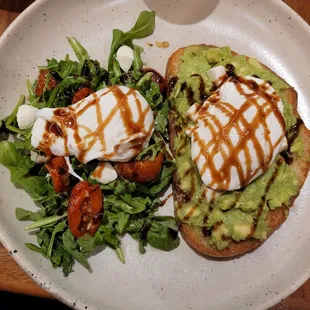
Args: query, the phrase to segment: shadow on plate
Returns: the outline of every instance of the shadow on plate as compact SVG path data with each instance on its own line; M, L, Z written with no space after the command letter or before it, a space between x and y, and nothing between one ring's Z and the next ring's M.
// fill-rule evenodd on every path
M4 292L0 292L0 309L3 310L27 309L38 310L43 310L41 309L49 310L49 309L53 310L57 309L58 310L69 310L70 308L56 300L52 299L48 299L29 296L10 293Z
M19 13L26 9L29 5L33 3L36 0L14 0L16 1L8 0L1 0L0 3L0 10L4 10L12 12L17 12Z
M216 8L219 3L219 0L194 0L190 2L187 0L173 0L169 1L165 0L143 0L149 9L156 11L157 16L166 21L170 23L175 24L185 25L198 23L208 17Z

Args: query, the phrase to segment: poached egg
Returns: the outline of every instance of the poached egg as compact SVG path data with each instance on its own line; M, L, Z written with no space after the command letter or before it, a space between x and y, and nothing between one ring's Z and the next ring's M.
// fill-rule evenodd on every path
M152 111L148 103L142 95L136 90L123 86L113 86L105 88L94 93L74 104L67 107L54 109L50 108L44 108L38 111L36 115L36 120L32 129L32 134L31 143L33 147L39 149L48 155L65 156L75 155L81 163L86 163L94 159L105 161L113 161L126 162L133 158L143 149L147 146L154 130L154 119Z
M219 88L201 105L197 103L191 106L187 112L187 117L195 124L187 129L187 133L191 138L191 156L197 167L202 180L209 188L218 191L236 190L246 186L266 171L279 153L287 148L287 141L285 135L285 123L283 115L283 103L280 97L269 83L254 77L246 76L244 77L230 77L223 81ZM219 70L222 77L224 70Z

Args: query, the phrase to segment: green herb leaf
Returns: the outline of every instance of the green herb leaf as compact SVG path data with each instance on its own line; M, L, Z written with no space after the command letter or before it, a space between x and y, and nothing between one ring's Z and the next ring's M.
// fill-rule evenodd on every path
M54 58L53 58L49 60L48 58L47 63L48 63L47 66L40 66L38 67L40 71L41 70L47 69L51 70L55 68L57 68L58 64L58 61Z
M31 243L25 243L25 246L31 250L35 252L39 253L43 255L45 255L45 252L42 250L43 249Z
M60 90L61 84L58 84L53 90L46 104L46 107L49 108L53 106L55 99L56 101L56 97L57 97Z
M26 171L32 166L29 160L27 160L20 155L17 150L15 146L12 142L2 141L0 143L0 163L9 169L17 166L20 165L23 172Z
M36 95L34 91L34 88L30 81L30 80L27 79L26 83L29 95L29 100L32 106L33 104L34 103L35 103L37 99Z
M59 62L57 69L54 70L59 74L62 79L64 79L70 76L77 74L78 68L78 63L74 61L63 61L63 60Z
M107 205L111 205L118 209L130 214L134 214L139 213L145 210L147 206L151 204L151 201L149 197L133 197L129 194L125 194L121 197L119 197L115 195L110 195L106 197L105 201Z
M123 212L119 212L118 215L118 231L121 235L123 233L129 221L130 215L127 213Z
M34 176L29 173L34 164L28 156L22 155L20 154L13 143L5 141L0 141L0 163L6 167L10 171L11 175L11 182L18 185L22 186L27 193L35 200L40 200L45 195L46 191L47 182L44 176Z
M34 223L27 226L25 226L25 230L31 230L36 229L42 227L44 227L51 224L55 223L64 218L67 217L68 213L66 212L62 215L58 216L54 216L42 218L42 219L35 222Z
M17 219L23 221L37 221L41 219L42 217L42 215L41 214L37 212L33 212L29 210L26 210L22 208L16 208L15 210L15 214Z
M150 11L144 11L140 13L140 14L133 28L129 31L125 33L118 29L113 29L113 37L111 45L109 58L108 63L108 68L110 72L113 68L113 60L117 51L121 46L125 44L132 47L132 40L146 37L152 34L154 30L155 26L155 17L156 13L154 11L148 12ZM137 49L136 52L140 52Z
M163 222L159 222L155 220L156 221L153 221L149 230L148 231L147 236L147 240L150 245L155 248L166 251L170 251L178 247L180 243L180 239L179 239L177 231L169 227L171 223L167 226L163 225Z
M109 71L112 71L113 69L113 60L118 49L122 44L123 42L124 32L118 29L114 29L112 33L112 37L113 37L111 45L109 58L108 61L108 67Z
M67 225L66 221L62 221L57 224L54 229L49 243L47 254L48 257L51 257L54 243L55 238L57 233L63 232Z
M142 253L142 255L146 253L146 249L145 248L147 244L147 241L145 240L139 239L139 251L141 255Z
M117 81L117 80L121 75L122 73L118 62L114 57L113 62L113 70L115 82Z
M136 85L137 89L141 92L150 105L153 111L158 111L160 107L164 100L160 90L159 84L156 82L152 81L152 76L153 78L154 73L150 72L147 72L137 83Z
M12 113L8 118L6 122L6 126L11 125L14 121L18 111L19 107L25 103L25 96L21 95L19 100Z
M154 185L149 189L151 194L154 196L155 196L165 189L168 184L170 183L172 176L172 174L175 169L175 167L173 166L169 166L165 165L160 176L160 182Z
M175 231L177 231L179 230L178 225L175 218L171 216L154 216L153 219L164 226L165 226Z
M73 236L70 230L69 229L65 231L63 235L63 245L65 250L71 255L72 255L74 259L78 262L84 267L89 270L91 270L90 266L87 260L83 255L82 253L77 250L77 242L75 241Z
M61 265L62 258L62 254L58 251L57 250L53 250L53 251L50 258L53 264L53 265L57 266L57 267Z
M71 36L68 40L72 48L75 53L76 57L78 58L79 62L84 62L84 60L89 60L89 56L87 51L86 50L80 43L76 38L72 37Z
M72 256L62 247L58 247L57 250L57 251L62 250L62 262L63 272L65 276L68 276L72 271L73 266L75 261L74 260Z
M168 117L169 112L170 110L169 106L168 101L164 101L162 104L161 108L157 111L157 114L155 118L155 129L163 135L165 135L167 131Z
M133 71L137 71L143 68L143 62L141 58L141 53L144 51L142 47L135 45L134 46L134 56L133 67Z
M110 183L103 185L100 186L102 190L111 191L115 194L118 195L126 193L133 193L136 189L136 184L132 182L130 182L124 179L118 178L118 179Z
M98 233L98 230L95 235L93 237L88 234L86 234L79 238L77 240L78 245L82 248L81 252L84 254L86 254L92 252L98 246L104 243L104 241Z
M153 11L145 11L141 12L135 24L132 29L124 34L124 42L132 41L133 39L137 39L144 38L150 35L154 32L155 26L155 19L156 13Z
M159 152L161 151L162 147L160 143L155 143L157 144L152 144L145 148L140 152L136 158L136 160L141 160L145 155L149 156L148 160L149 160L153 161Z
M115 250L116 253L120 261L124 264L125 264L125 259L124 254L121 248L119 247L118 246Z

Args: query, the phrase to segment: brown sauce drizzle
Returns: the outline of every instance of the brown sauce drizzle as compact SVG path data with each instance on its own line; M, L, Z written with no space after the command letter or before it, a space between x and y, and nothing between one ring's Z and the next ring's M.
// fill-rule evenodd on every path
M202 103L207 99L208 95L206 92L206 89L204 81L202 76L198 74L192 74L191 77L198 77L200 82L199 86L199 90L200 100Z
M254 223L252 229L252 235L253 235L257 227L259 219L262 214L264 205L266 201L266 196L269 190L271 185L273 184L276 179L278 175L279 169L279 167L284 159L280 158L277 160L277 166L272 176L269 180L267 184L265 189L265 193L258 207L258 210L256 215L254 219Z
M196 205L192 206L190 210L188 212L184 217L184 220L187 221L188 221L193 214L196 210L198 207L199 206Z
M177 83L179 79L177 76L174 76L171 78L170 79L167 86L167 97L169 97L169 96L173 90L173 89Z
M93 173L92 172L92 177L95 178L100 179L105 168L105 162L100 162L96 168L95 169Z
M144 73L151 72L153 73L153 75L151 79L158 84L160 88L160 92L163 94L164 94L166 87L166 81L164 77L157 71L155 69L149 68L143 68L143 71Z
M232 64L228 64L224 67L226 67L228 76L232 76L230 77L236 76L235 71L234 73L235 68Z
M38 148L46 154L46 156L50 156L53 155L50 149L52 145L55 141L57 137L60 137L65 139L66 141L66 135L64 135L62 130L56 123L47 121L45 127L43 135L43 138L38 147Z
M186 94L188 103L191 105L193 105L196 101L194 97L194 93L191 87L187 87L186 90Z
M261 169L264 171L268 168L273 155L273 149L282 141L282 135L273 147L266 120L269 114L273 113L283 129L283 137L285 130L285 122L283 117L278 108L277 103L280 99L279 95L275 92L271 94L266 93L267 87L266 82L260 85L253 81L245 79L241 77L230 78L235 84L238 91L241 95L245 96L246 101L240 109L237 109L232 105L226 102L221 102L216 92L209 99L211 105L202 107L198 112L198 118L204 121L204 125L210 130L212 137L208 143L201 139L197 131L193 132L193 138L199 145L200 151L194 160L197 164L198 160L202 155L205 159L204 164L200 172L202 176L209 169L211 176L212 183L207 186L213 188L216 184L218 190L228 190L231 179L231 170L234 166L239 176L241 187L245 187ZM217 117L208 113L209 106L215 104L230 120L227 125L223 126L217 118ZM264 129L264 137L269 146L269 153L265 154L260 143L255 134L256 131L262 125ZM248 145L249 140L253 144L259 163L259 167L253 171L251 168L252 159ZM246 94L242 87L242 84L251 89L255 90L255 94L264 99L265 103L261 106L257 101L252 94ZM252 106L256 106L256 114L250 123L245 119L244 112ZM229 132L233 128L238 132L239 140L235 147L229 137ZM219 151L224 161L222 166L219 170L215 168L214 157ZM246 163L246 172L243 171L242 164L238 155L243 150ZM223 142L228 149L228 155L221 146ZM220 129L218 132L216 128Z
M304 124L302 119L298 118L295 125L289 130L287 134L288 138L288 143L289 145L293 144L293 143L298 136L300 128L300 126Z
M106 148L106 143L104 130L119 110L122 122L128 135L143 132L145 137L137 139L135 142L141 144L134 148L133 147L135 155L139 153L141 146L149 135L153 127L153 123L148 130L145 130L144 125L146 116L150 109L149 104L146 109L142 110L142 104L137 97L134 89L130 89L127 94L123 93L121 89L117 86L112 86L104 93L101 96L112 92L117 101L117 103L104 120L102 117L100 102L99 104L100 99L95 92L93 95L93 99L77 112L75 112L76 107L79 107L81 103L77 103L74 107L56 109L54 112L53 122L47 122L44 134L43 135L43 142L37 147L48 155L52 155L50 148L54 142L56 136L61 136L64 140L66 155L69 155L68 146L67 127L73 130L73 137L78 147L79 155L77 156L79 161L83 163L87 154L95 144L98 140L99 141L103 150ZM86 126L77 125L77 119L86 111L95 105L98 125L97 129L93 131ZM136 103L139 116L137 121L134 121L132 111L128 99L132 94ZM112 153L106 155L106 159L112 158L118 150L119 144ZM82 138L79 133L79 127L80 127L86 130L87 134ZM120 141L121 145L124 141Z
M160 203L159 207L163 207L171 197L172 197L173 193L170 193L163 201L162 199L161 205Z
M206 237L211 237L212 233L212 230L207 228L208 227L202 227L202 232L205 238Z
M182 92L186 89L187 85L186 82L183 82L181 86L180 91Z
M303 119L298 118L295 125L287 131L287 138L289 147L288 150L285 151L281 153L285 161L288 165L290 165L292 164L294 160L294 156L291 156L291 147L297 137L298 137L300 129L300 126L304 124L302 120Z
M174 190L176 193L179 198L180 196L180 200L181 202L178 206L179 210L180 209L182 208L182 204L188 202L192 199L193 195L193 190L189 191L183 191L181 188L180 181L179 179L178 183L174 183Z

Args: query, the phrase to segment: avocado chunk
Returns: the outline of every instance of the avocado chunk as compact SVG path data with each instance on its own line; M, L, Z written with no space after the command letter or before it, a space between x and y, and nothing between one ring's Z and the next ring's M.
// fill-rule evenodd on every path
M210 64L214 64L218 62L222 59L222 55L221 50L220 48L210 48L209 50L208 48L206 55L207 59Z
M269 212L269 208L268 208L266 203L263 204L263 205L261 214L257 220L257 225L255 231L253 235L254 238L262 241L267 239L268 235L271 231L271 229L272 228L268 227L266 220L267 213Z
M258 205L259 206L266 191L266 187L268 182L272 177L275 172L277 164L276 165L276 161L268 170L265 174L248 185L243 191L240 195L238 202L236 204L235 208L241 209L242 211L247 212L252 212L258 209Z
M266 195L266 200L268 204L269 209L273 210L274 209L283 205L281 204L288 205L290 199L298 194L300 186L299 181L295 174L289 166L285 163L282 163L278 169L277 176L274 181L271 185L269 190Z
M229 193L225 193L220 196L215 200L214 205L218 208L224 211L230 209L235 206L238 196L238 192L227 192Z
M296 156L302 157L304 152L304 147L302 143L301 137L299 135L294 141L290 148L291 153L295 153L298 155Z
M210 241L209 241L211 245L214 245L218 250L222 250L226 248L229 244L230 243L229 232L225 224L221 223L223 224L217 225L217 227L216 228L212 230Z

